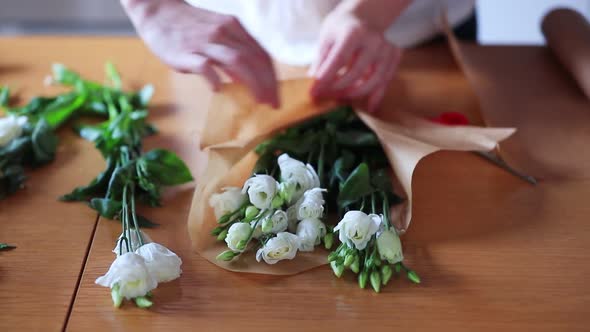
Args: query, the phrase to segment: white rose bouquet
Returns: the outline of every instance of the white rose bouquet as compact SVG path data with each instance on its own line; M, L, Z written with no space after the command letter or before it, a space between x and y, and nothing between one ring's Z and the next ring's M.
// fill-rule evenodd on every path
M332 248L336 235L340 243L333 252L325 255L337 278L347 269L358 275L359 286L364 289L369 282L376 293L389 282L394 274L404 272L411 281L419 283L420 279L416 273L403 264L403 254L399 235L392 223L390 212L392 206L403 201L393 192L390 166L375 134L360 121L351 108L343 107L326 114L290 128L257 146L255 151L259 156L252 177L246 180L243 187L224 188L223 192L212 195L209 202L218 220L218 226L211 232L220 241L226 241L228 250L221 253L216 259L230 261L251 249L255 252L257 261L269 264L275 264L282 260L295 259L298 253L314 251L322 242L327 250ZM328 212L341 220L335 225L327 225L329 218Z

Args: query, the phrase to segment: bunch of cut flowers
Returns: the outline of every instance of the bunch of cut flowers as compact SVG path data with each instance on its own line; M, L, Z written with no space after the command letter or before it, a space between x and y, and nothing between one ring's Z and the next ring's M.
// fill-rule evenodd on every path
M255 253L257 261L274 264L282 260L296 259L297 253L314 251L321 243L327 249L326 258L336 276L341 277L346 270L356 274L360 288L366 288L369 283L376 293L397 274L405 274L410 281L420 283L417 273L405 265L399 233L393 225L391 211L393 206L403 201L395 194L392 185L391 168L377 137L358 117L350 107L338 107L330 112L287 129L258 145L255 150L258 160L249 179L240 187L228 187L210 197L209 204L214 210L219 225L211 233L226 244L229 249L219 254L218 260L231 261L250 251Z

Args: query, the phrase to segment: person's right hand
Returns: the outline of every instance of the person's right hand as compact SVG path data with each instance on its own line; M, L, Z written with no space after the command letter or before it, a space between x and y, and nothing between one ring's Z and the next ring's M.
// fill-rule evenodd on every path
M271 58L252 36L246 31L235 17L216 13L193 7L180 0L121 0L138 33L151 50L165 63L177 71L202 75L211 85L214 90L220 89L221 79L215 68L222 69L231 79L246 85L259 102L269 104L275 108L279 106L277 81Z

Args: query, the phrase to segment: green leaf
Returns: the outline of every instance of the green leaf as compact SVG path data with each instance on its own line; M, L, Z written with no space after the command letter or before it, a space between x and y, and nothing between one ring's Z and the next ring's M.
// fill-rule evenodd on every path
M106 170L102 172L86 186L82 186L75 189L70 193L60 197L60 200L65 201L83 201L96 196L103 196L106 192L112 175L116 167L115 159L107 158L107 165Z
M349 176L349 172L354 165L355 155L351 152L347 150L341 150L340 157L335 161L332 169L331 178L331 182L332 186L336 181L344 182Z
M2 86L4 87L0 88L0 107L4 107L9 105L8 104L10 97L10 90L8 86Z
M374 189L371 185L370 175L368 165L365 163L360 163L357 168L352 171L350 175L343 184L338 196L338 203L341 207L345 207L358 201L363 197L372 193Z
M21 188L26 178L23 167L20 165L10 165L2 169L2 174L0 177L0 200L12 194Z
M0 243L0 250L9 250L14 249L17 247L15 246L4 243Z
M62 96L65 98L59 98L54 101L43 110L41 115L47 122L51 127L56 128L58 127L70 118L78 108L80 108L85 102L87 97L87 93L78 94L77 92Z
M52 64L52 71L54 80L59 83L66 85L74 85L82 80L78 73L68 69L63 64L57 63Z
M177 185L192 181L193 179L189 169L182 160L177 155L170 151L162 149L154 149L143 155L138 162L145 163L145 169L150 179L163 185Z
M106 122L96 125L79 125L74 128L78 135L88 141L95 142L98 138L102 137L104 131L108 126L108 122Z
M349 130L345 131L340 131L336 132L335 137L336 142L340 145L350 147L357 147L355 148L363 147L367 147L380 146L380 143L376 135L372 132L368 130Z
M58 141L57 137L47 122L42 118L35 126L32 136L32 145L35 159L35 163L38 165L46 163L51 161L54 159Z
M44 109L46 107L55 101L59 97L33 97L29 102L29 103L22 107L18 108L13 108L9 110L9 114L19 115L36 116L41 113Z
M112 62L107 62L105 65L105 70L108 78L115 89L120 90L122 85L121 80L121 78L116 68Z
M113 219L118 216L122 209L122 202L116 200L103 198L94 198L90 201L89 205L92 209L96 210L101 216L109 219Z

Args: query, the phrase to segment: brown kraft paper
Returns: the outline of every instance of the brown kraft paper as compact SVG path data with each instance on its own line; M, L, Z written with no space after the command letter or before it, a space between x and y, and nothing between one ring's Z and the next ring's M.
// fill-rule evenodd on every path
M189 233L196 251L209 261L227 270L243 272L279 275L295 274L327 263L327 254L322 248L310 253L299 253L295 259L272 265L256 262L254 253L249 250L231 262L216 261L215 256L227 249L224 242L217 241L210 233L217 224L213 212L208 203L210 195L227 186L241 186L249 176L257 157L251 150L260 142L283 129L329 110L335 104L328 102L313 104L308 93L311 83L310 79L297 79L280 82L282 106L280 110L273 110L263 105L255 104L246 89L236 84L226 84L220 93L213 96L201 142L208 155L208 163L196 189L189 218ZM395 225L402 231L410 224L412 196L411 186L413 173L419 161L426 156L440 150L475 151L488 151L494 149L498 142L510 136L515 130L508 128L485 128L470 126L443 126L412 115L404 110L390 109L379 117L362 112L357 112L360 118L376 133L382 144L396 178L399 193L407 199L396 213L399 217Z

